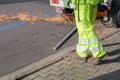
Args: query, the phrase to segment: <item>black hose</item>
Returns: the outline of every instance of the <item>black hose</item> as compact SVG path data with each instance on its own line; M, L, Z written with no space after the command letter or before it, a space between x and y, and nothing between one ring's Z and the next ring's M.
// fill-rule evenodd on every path
M55 47L52 48L55 50L56 50L63 46L73 35L77 32L77 27L75 27L63 38L60 42L59 41Z
M79 8L80 10L79 6L80 8L80 0L78 0L78 20L80 23L80 13Z

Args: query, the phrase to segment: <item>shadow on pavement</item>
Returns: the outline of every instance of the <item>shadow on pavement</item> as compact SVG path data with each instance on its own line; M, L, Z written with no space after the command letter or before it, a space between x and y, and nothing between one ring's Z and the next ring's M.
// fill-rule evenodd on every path
M114 43L110 44L102 45L105 47L113 46L120 45L120 43Z
M5 4L11 4L15 3L28 2L34 2L41 3L45 3L46 4L47 3L48 5L49 1L50 0L0 0L0 5Z
M120 54L119 56L120 53L120 49L113 51L108 54L108 57L111 57L111 58L112 59L107 59L102 61L101 64L106 64L113 63L120 62ZM113 55L114 57L114 55L118 55L116 58L112 58Z
M102 75L92 79L88 79L91 80L120 80L120 70L119 70L106 74Z

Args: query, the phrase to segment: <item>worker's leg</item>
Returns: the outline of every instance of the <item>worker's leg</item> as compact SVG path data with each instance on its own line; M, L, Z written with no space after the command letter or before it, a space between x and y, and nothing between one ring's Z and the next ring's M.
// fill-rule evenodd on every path
M75 11L75 16L76 24L78 31L79 39L78 37L79 40L77 46L77 50L76 48L77 54L81 57L87 57L88 55L89 44L88 46L87 44L88 40L87 35L85 31L85 27L89 25L86 25L85 18L86 18L86 14L88 14L88 10L86 5L80 5L80 9L79 7L80 11L80 21L78 21L78 5L76 4L77 5Z
M89 42L89 50L91 51L94 58L98 58L101 57L106 54L106 52L104 48L102 46L101 42L99 41L93 28L93 25L89 25L89 26L91 29L91 31L87 29L87 33L91 35L88 36ZM97 9L97 5L91 5L90 8L89 14L91 22L92 23L93 23L96 17L95 14L96 16Z
M77 45L77 52L79 56L83 57L87 57L88 54L87 51L90 50L95 58L97 58L103 56L106 52L103 48L100 42L97 37L93 28L93 23L95 19L97 8L97 4L96 6L88 5L80 5L80 23L78 20L78 9L76 6L75 15L76 23L78 31L79 37L79 41Z

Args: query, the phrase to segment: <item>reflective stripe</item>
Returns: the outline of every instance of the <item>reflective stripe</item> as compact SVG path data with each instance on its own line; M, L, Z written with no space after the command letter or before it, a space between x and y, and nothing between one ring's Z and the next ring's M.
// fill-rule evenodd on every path
M100 52L103 48L99 41L97 37L96 37L92 39L88 40L88 43L86 40L86 42L81 38L79 36L79 44L77 46L77 51L82 52L84 52L88 50L87 46L81 46L83 44L88 45L90 47L90 51L93 53L95 53ZM97 44L99 46L95 47L93 47ZM79 45L80 43L81 45Z
M79 46L79 43L77 46L77 51L81 52L85 52L89 49L83 46Z
M85 44L87 43L83 40L83 39L79 37L79 43L82 44L80 43Z
M92 45L98 42L99 41L97 37L94 38L90 40L89 41L89 45Z
M97 47L90 48L90 51L94 54L95 52L95 54L99 52L103 49L102 45L101 44Z
M82 44L92 45L98 42L99 41L97 37L94 38L90 40L87 41L89 42L85 42L82 38L79 37L79 43Z

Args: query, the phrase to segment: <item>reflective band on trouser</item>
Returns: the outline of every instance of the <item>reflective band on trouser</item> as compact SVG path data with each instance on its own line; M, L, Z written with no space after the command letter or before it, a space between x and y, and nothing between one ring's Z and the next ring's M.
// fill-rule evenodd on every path
M86 42L81 38L79 36L79 43L90 45L92 45L98 42L99 41L97 37L94 38L89 40L90 41Z
M94 44L99 42L97 41L99 41L97 37L94 38L90 40L89 41L89 45L93 45Z
M90 51L91 51L93 56L96 58L102 57L102 56L106 54L106 51L102 46L99 40L98 42L90 46Z
M79 35L79 38L78 43L87 44Z
M77 54L81 57L87 57L88 55L88 51L87 53L88 49L86 46L80 46L82 45L78 43L77 46Z

